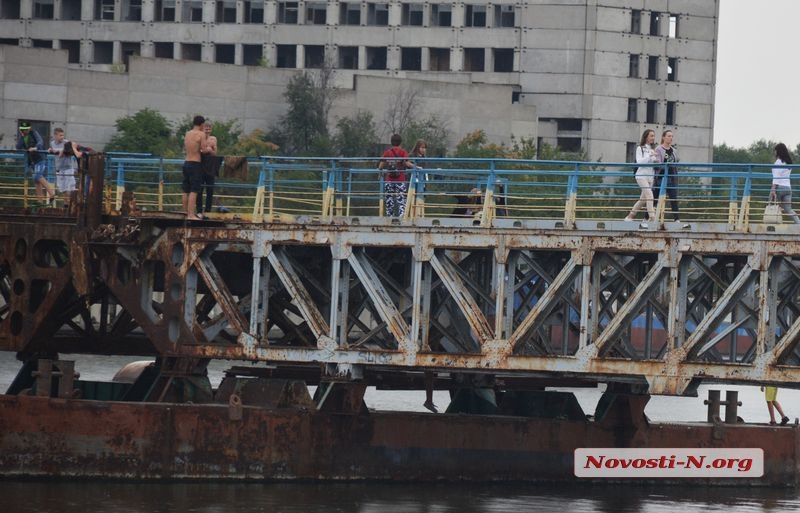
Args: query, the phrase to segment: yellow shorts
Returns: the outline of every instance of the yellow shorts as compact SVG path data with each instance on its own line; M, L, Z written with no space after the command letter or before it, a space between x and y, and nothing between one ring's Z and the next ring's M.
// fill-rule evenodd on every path
M765 386L765 398L767 402L771 402L776 400L777 394L777 387L771 386Z

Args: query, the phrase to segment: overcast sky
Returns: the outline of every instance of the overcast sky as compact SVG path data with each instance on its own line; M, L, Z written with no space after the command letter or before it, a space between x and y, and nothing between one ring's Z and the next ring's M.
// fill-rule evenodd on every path
M798 71L798 55L796 49L800 44L800 0L771 0L760 2L749 0L720 0L717 73L714 131L714 144L726 143L736 147L744 147L761 138L784 142L792 149L800 140L800 121L797 104L800 100L800 75Z

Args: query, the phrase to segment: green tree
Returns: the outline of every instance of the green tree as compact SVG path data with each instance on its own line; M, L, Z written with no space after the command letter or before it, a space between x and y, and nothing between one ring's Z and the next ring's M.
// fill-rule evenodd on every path
M212 119L208 119L212 124L212 133L217 139L218 154L223 155L230 153L232 148L238 141L242 134L242 130L238 120L233 119L225 121L216 121ZM171 156L183 155L183 140L185 133L192 129L192 116L187 116L175 127L175 133L171 147Z
M280 125L277 129L282 135L285 140L285 150L288 155L310 156L326 150L330 151L331 147L328 130L328 116L335 96L332 84L332 68L326 64L322 69L318 70L316 79L308 72L299 73L292 78L287 85L284 96L288 104L288 111L281 119Z
M371 157L376 155L378 144L377 128L372 113L365 111L359 111L353 118L347 117L341 118L337 121L335 134L333 139L333 143L337 153L342 156L347 157Z
M227 151L228 154L233 155L253 156L270 155L276 154L279 150L279 146L271 141L269 135L260 129L256 129L248 134L240 136L235 144L231 145Z
M146 108L130 116L126 116L117 120L115 124L117 132L105 146L105 151L132 152L147 152L157 155L164 155L170 146L172 133L169 121L157 111Z
M423 119L412 119L401 133L405 146L410 150L418 139L425 140L427 145L427 157L442 157L446 156L447 150L447 141L449 137L448 122L435 114L431 114Z
M489 142L485 132L479 129L467 134L457 145L453 156L457 158L506 158L507 150L503 144L498 144Z

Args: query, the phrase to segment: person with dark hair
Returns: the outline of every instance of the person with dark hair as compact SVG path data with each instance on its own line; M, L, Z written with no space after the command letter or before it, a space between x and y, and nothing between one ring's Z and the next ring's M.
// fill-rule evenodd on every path
M58 127L53 130L53 137L48 152L56 155L54 162L57 190L62 196L65 206L69 207L71 193L76 189L75 175L78 169L78 162L73 145L70 141L65 141L65 133L63 128Z
M198 194L196 208L198 217L204 218L212 210L215 179L217 175L221 164L220 159L217 155L217 138L212 135L212 123L206 120L203 125L203 130L206 136L206 141L205 145L201 150L202 184L202 189ZM203 208L203 188L205 191L205 208Z
M50 203L55 197L55 191L53 187L47 180L45 176L46 166L46 158L39 152L45 150L44 141L40 134L26 121L20 122L17 136L16 149L26 151L26 171L30 172L35 185L36 196L43 203Z
M405 206L408 189L405 170L414 166L408 159L408 153L401 147L402 137L398 134L393 134L391 138L391 147L384 152L378 167L379 171L386 171L384 179L385 213L386 217L403 217L405 213Z
M202 178L201 153L206 143L206 135L203 128L206 119L202 116L198 115L193 118L193 128L185 134L184 140L185 160L183 166L183 180L182 185L183 195L182 200L183 208L188 220L202 220L202 217L197 216L196 210L197 198L198 194L202 189Z
M792 195L790 178L791 174L791 168L781 166L794 164L792 158L787 146L783 143L779 143L774 147L776 158L775 165L772 169L772 174L773 178L770 193L769 199L778 203L785 214L789 216L795 224L800 224L800 218L795 212L792 207Z
M654 199L658 200L660 193L660 184L662 180L666 180L666 193L669 198L674 221L679 222L680 220L677 196L678 185L677 168L675 164L680 161L673 145L673 132L670 130L665 130L662 134L660 145L655 150L659 158L659 162L665 163L665 166L660 167L654 184ZM689 228L690 224L684 223L681 228Z
M637 183L641 189L641 193L639 198L632 208L629 214L625 217L624 221L634 221L638 211L644 207L646 207L648 219L655 220L655 216L653 186L655 175L655 169L651 166L640 166L636 169L635 178ZM642 134L639 144L636 149L636 153L635 157L638 164L653 164L659 162L659 157L656 152L655 143L655 132L651 129L646 129ZM646 228L649 226L645 220L640 223L640 228Z

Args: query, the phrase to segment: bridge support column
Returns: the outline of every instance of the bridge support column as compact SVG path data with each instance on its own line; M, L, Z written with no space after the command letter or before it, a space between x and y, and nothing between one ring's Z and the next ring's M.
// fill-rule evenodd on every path
M595 412L595 421L613 430L617 439L617 446L622 447L627 445L637 432L647 428L648 421L644 413L645 407L650 398L649 394L636 393L635 387L610 384L598 402Z

